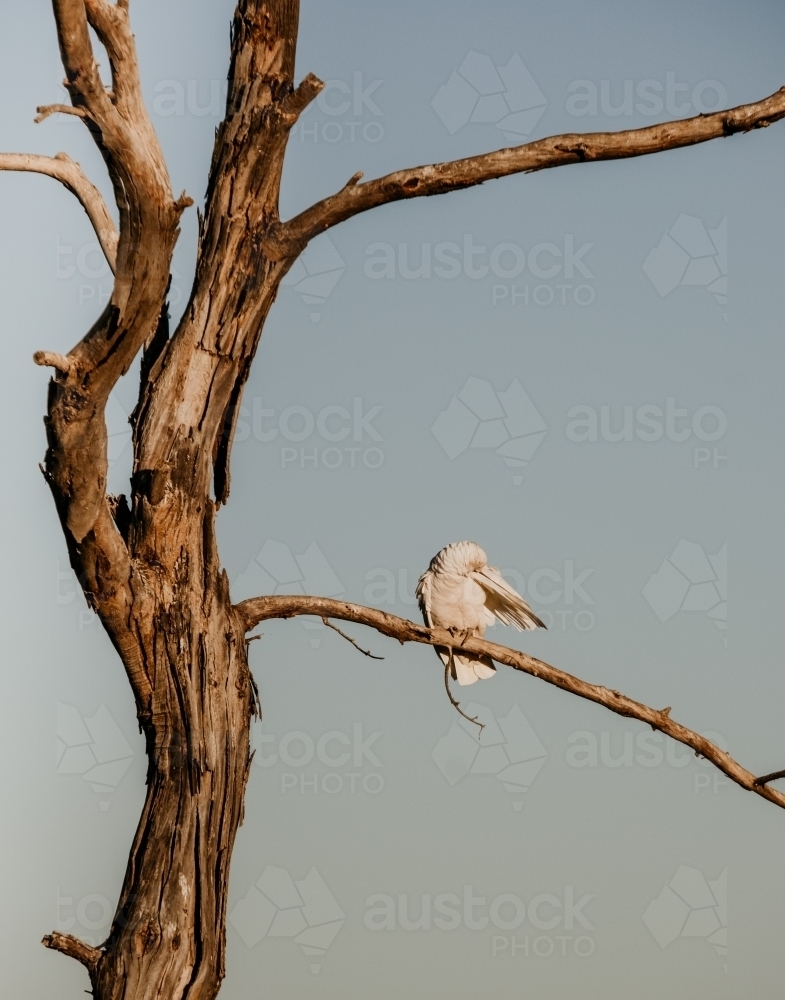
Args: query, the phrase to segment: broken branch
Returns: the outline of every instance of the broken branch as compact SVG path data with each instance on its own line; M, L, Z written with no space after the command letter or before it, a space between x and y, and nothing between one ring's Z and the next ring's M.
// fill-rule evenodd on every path
M43 938L42 942L45 947L62 953L67 956L75 959L85 965L90 972L94 971L101 957L102 952L71 935L55 931Z

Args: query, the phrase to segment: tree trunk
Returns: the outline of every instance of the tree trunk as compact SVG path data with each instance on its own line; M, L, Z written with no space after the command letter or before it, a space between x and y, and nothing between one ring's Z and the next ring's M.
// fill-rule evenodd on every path
M146 801L130 855L117 914L93 977L96 1000L178 1000L187 996L210 1000L217 995L224 972L226 907L230 858L237 828L242 819L244 790L249 771L249 723L257 700L246 659L245 626L231 606L227 577L218 571L213 532L214 508L208 501L207 508L184 519L182 537L169 539L166 549L180 549L169 574L142 568L131 620L154 684L149 714L142 717L149 763ZM193 523L204 530L189 538Z

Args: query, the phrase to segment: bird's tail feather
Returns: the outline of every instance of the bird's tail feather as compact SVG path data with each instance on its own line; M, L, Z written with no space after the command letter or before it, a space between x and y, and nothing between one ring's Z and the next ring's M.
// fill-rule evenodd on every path
M447 647L438 646L434 648L446 667L450 663L450 672L453 679L457 681L459 685L464 686L470 685L481 679L487 679L495 675L497 669L488 655L467 653L455 654Z
M478 680L493 677L497 670L489 657L485 655L454 654L452 672L459 685L464 686L473 684Z

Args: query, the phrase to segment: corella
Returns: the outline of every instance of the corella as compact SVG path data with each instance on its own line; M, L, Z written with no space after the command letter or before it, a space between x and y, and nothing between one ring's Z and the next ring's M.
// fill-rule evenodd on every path
M520 595L506 582L497 568L488 565L486 553L476 542L464 541L449 544L438 552L417 583L416 594L427 627L443 627L456 635L458 646L470 636L483 638L487 626L495 624L496 619L506 625L511 624L521 631L545 626ZM493 676L496 670L488 655L467 652L455 653L451 648L436 646L435 650L453 678L461 685L468 685Z

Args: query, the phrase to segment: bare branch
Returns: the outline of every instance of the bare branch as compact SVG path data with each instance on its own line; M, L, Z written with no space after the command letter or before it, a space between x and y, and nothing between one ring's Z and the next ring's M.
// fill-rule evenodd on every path
M108 4L103 0L52 0L67 88L76 111L83 119L107 165L119 213L119 235L112 260L115 278L111 299L90 330L68 354L73 363L67 375L50 383L47 429L48 445L46 471L64 527L78 546L106 512L107 438L103 411L111 389L158 327L169 279L170 266L184 200L175 204L164 157L142 100L135 46L125 5ZM113 76L113 90L105 88L97 69L89 33L88 16L109 55ZM101 537L114 549L116 531L110 515ZM93 554L103 566L107 555L98 546ZM93 593L103 596L105 592L99 581ZM115 578L111 587L122 587L122 579ZM81 563L85 549L73 555Z
M91 973L95 970L101 957L102 952L71 935L55 931L43 938L42 943L45 947L62 953L67 956L75 959L85 965Z
M480 184L486 181L521 172L531 172L574 163L635 157L696 144L769 125L785 117L785 87L764 100L732 109L638 129L608 133L564 134L477 156L399 171L363 184L348 183L341 191L315 204L280 227L280 239L302 246L319 233L355 215L380 205L404 199L440 194Z
M280 110L287 120L293 125L305 109L318 95L323 89L325 85L320 79L310 72L291 93L281 101Z
M130 113L138 116L143 109L142 96L135 49L128 16L128 5L109 3L104 0L83 0L88 21L106 50L109 59L112 75L111 101L123 113Z
M374 655L369 651L359 646L355 639L345 633L336 626L331 623L327 617L322 617L322 620L325 625L338 633L342 637L356 648L363 654L368 657L377 660L383 660L384 657Z
M59 153L52 157L42 155L5 153L0 155L0 170L16 171L40 173L58 180L76 196L89 217L110 267L115 271L118 239L117 229L100 192L86 177L79 164L63 153Z
M128 366L157 323L168 281L171 256L177 233L177 222L185 203L175 204L161 149L142 99L135 45L126 6L98 0L52 0L68 90L76 113L84 120L107 165L120 215L119 237L115 265L116 280L110 305L101 319L71 353L78 356L84 370L96 372L90 383L91 395L104 396ZM91 24L108 53L114 80L111 92L100 80L87 24Z
M706 758L742 788L751 791L785 809L785 794L758 783L755 775L742 767L727 753L706 738L671 719L670 708L658 710L636 701L615 690L589 683L522 652L481 639L468 638L459 649L487 655L496 661L531 675L571 693L601 705L618 715L636 719L693 749L697 755ZM265 619L310 615L327 616L366 625L402 643L412 641L438 646L451 646L455 639L448 630L426 627L372 608L321 597L283 595L258 597L241 602L235 607L249 630Z
M83 119L88 117L87 113L84 108L61 104L51 104L53 105L38 106L36 109L37 115L34 121L37 125L53 114L58 113L66 114L78 117Z
M84 108L95 118L103 117L111 108L111 104L99 74L90 39L84 0L52 0L62 61L66 72L66 85L74 106Z
M55 352L45 351L36 351L33 356L33 360L36 365L47 367L51 367L63 374L67 374L73 369L73 361L68 357Z

